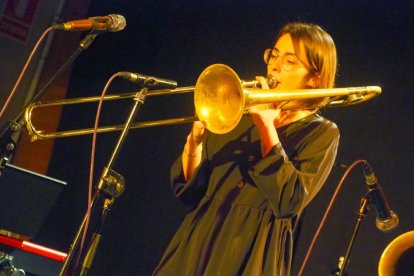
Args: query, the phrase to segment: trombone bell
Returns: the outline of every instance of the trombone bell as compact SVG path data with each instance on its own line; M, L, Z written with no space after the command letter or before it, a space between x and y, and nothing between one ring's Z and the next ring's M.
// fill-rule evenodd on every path
M221 134L228 132L236 126L242 117L245 105L245 99L241 82L237 75L230 67L220 64L216 64L206 68L199 77L195 86L194 99L194 103L197 115L200 121L205 121L207 129L214 133Z

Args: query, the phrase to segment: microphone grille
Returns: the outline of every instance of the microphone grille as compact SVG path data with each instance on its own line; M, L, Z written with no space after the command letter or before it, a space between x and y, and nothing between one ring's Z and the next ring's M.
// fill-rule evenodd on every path
M124 16L117 14L111 14L107 16L110 18L111 22L110 21L109 31L114 32L120 31L124 29L126 25L126 20Z
M396 227L397 227L399 223L399 219L397 215L391 210L390 213L390 217L387 219L385 220L379 219L377 216L376 221L376 226L380 231L384 232L388 232L392 230Z

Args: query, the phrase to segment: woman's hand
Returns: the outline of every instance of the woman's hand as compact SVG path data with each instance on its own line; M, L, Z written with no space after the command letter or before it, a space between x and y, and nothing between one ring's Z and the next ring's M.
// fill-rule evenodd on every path
M276 106L272 103L267 103L269 104L260 104L249 107L248 106L248 110L252 118L253 123L260 129L263 128L274 127L274 121L278 118L280 114L280 110L274 107ZM269 89L268 85L265 78L261 76L259 76L255 78L260 82L262 89Z
M195 121L192 126L192 130L187 137L187 139L182 156L182 162L183 166L184 176L186 180L190 179L192 175L200 163L202 154L203 146L202 142L206 133L205 128L206 128L204 123L200 121Z
M205 135L205 128L206 128L204 123L200 121L195 121L193 124L191 133L190 133L189 137L188 142L193 143L197 146L202 142Z
M253 122L259 129L266 128L275 127L274 123L277 118L279 117L280 113L280 109L275 109L274 105L272 104L258 104L260 105L255 105L248 108L250 114Z
M267 155L270 151L273 146L280 142L279 140L274 123L276 119L280 116L280 109L276 108L273 103L269 104L260 104L252 106L248 108L250 114L253 122L258 128L261 142L261 151L263 157ZM256 79L260 81L263 89L268 89L268 86L264 77L256 77Z

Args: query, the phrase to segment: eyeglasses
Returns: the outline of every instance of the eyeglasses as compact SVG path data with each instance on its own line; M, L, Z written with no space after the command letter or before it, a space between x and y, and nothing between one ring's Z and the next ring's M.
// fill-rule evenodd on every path
M285 71L291 71L298 67L302 66L306 68L307 68L298 58L295 54L285 53L287 54L280 55L279 51L273 48L274 49L266 49L265 52L265 63L270 65L274 64L280 60L281 64L281 68Z

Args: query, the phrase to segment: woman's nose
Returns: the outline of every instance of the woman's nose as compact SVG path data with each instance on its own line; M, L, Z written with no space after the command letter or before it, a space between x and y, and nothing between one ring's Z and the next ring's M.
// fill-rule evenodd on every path
M280 72L281 70L281 63L280 58L276 60L273 63L269 64L269 70L273 72Z

